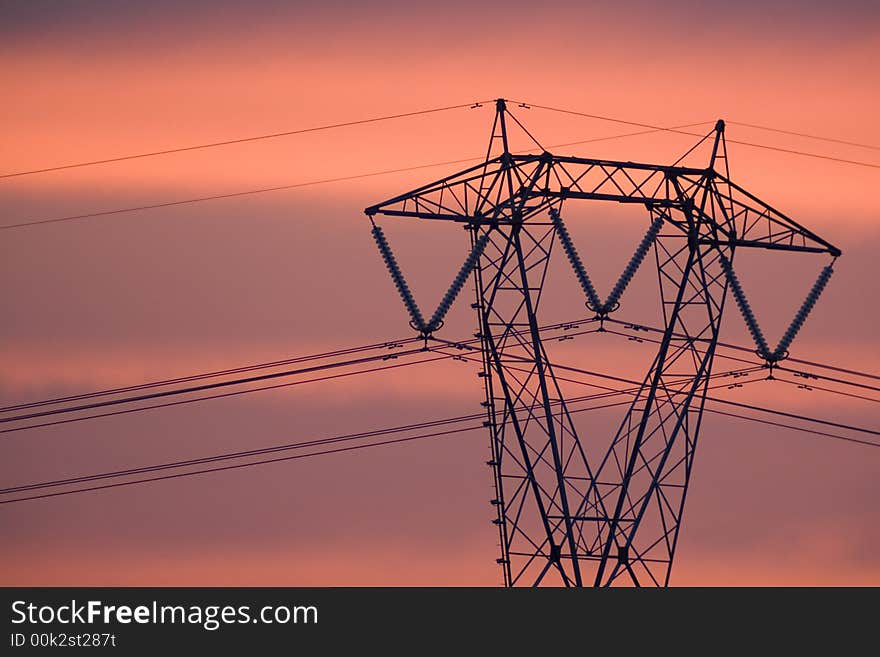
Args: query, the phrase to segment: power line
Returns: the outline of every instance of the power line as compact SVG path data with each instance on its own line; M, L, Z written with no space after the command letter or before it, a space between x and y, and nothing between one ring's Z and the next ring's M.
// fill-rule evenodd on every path
M628 338L626 339L641 342L648 342L654 344L661 344L662 341L642 336L639 336L635 333L625 333L620 331L616 331L612 329L605 328L602 332L608 334ZM752 360L724 354L716 353L716 357L746 364L756 364L754 360ZM606 317L606 322L611 319ZM722 346L722 344L718 342L718 346ZM748 351L745 347L741 349Z
M781 366L774 368L780 371L788 372L800 377L811 379L809 378L847 385L877 392L880 392L880 387L853 382L842 379L792 369Z
M880 150L878 146L828 137L821 136L760 125L750 123L735 121L726 121L732 125L737 125L776 133L802 137L816 140L829 142L875 150Z
M480 101L476 103L471 103L434 108L410 112L374 117L366 119L342 122L313 127L219 141L142 153L54 166L50 166L31 170L0 174L0 179L25 176L56 171L85 167L192 151L245 143L347 127L435 113L458 109L474 107L490 101Z
M115 478L206 463L303 448L384 435L417 429L447 425L480 418L484 414L474 414L390 428L269 447L245 452L228 453L125 470L24 485L0 490L0 495L55 487L90 481ZM463 433L481 429L482 424L462 428L315 452L165 475L29 496L5 500L0 500L0 504L6 504L94 491L192 476L323 455ZM711 413L751 421L844 441L880 448L880 443L856 439L811 429L713 409L705 409ZM634 394L632 390L613 390L611 394L601 393L573 399L571 403L622 394ZM602 409L631 403L625 401L571 410L571 414Z
M793 149L779 147L736 139L730 139L725 137L725 142L767 150L813 158L876 169L880 169L880 164L871 163L809 152Z
M574 115L627 125L649 129L655 131L665 131L694 136L703 136L690 133L682 132L680 127L664 127L646 123L627 120L617 118L565 109L518 101L512 101L525 108L537 108L562 113Z
M325 179L177 200L95 212L0 225L0 230L5 230L109 216L247 196L386 175L442 166L477 161L477 156L446 161ZM556 148L649 134L662 131L695 137L706 137L683 129L711 123L705 121L666 127L605 116L535 104L520 103L525 106L646 128L641 131L588 139L554 145L547 148ZM228 144L312 131L445 110L480 105L459 105L418 112L325 126L286 133L280 133L156 152L11 174L0 175L0 178L103 163ZM730 139L726 142L793 154L880 169L878 164L868 163L762 144ZM813 137L830 141L840 141L829 138ZM871 149L876 147L856 143Z
M880 436L880 431L807 416L774 409L770 409L734 401L709 396L705 396L704 400L751 410L815 423L873 435ZM642 385L641 382L626 378L589 370L581 368L554 363L552 368L605 379L632 385ZM518 357L511 354L506 357L528 363L530 359L523 357ZM668 390L667 393L677 396L687 394L676 390ZM586 383L568 379L569 382L591 385ZM476 348L468 346L467 349L476 351ZM442 342L447 342L437 338L432 339Z
M873 435L880 436L880 431L811 417L779 410L766 408L719 398L706 396L704 400L737 407L815 423ZM638 382L625 378L557 364L556 368L631 384ZM671 391L671 394L677 395L686 394L679 391Z
M485 418L485 412L429 421L319 439L278 445L244 451L222 453L209 456L95 474L11 487L0 489L0 495L36 489L61 486L95 480L139 474L146 472L201 464L223 460L235 459L281 451L298 449L410 431L437 427ZM613 393L602 392L571 399L568 403L574 403L627 394L628 390ZM534 404L530 409L520 405L517 410L531 410L535 408ZM481 425L471 428L482 428Z
M880 380L880 375L873 374L845 368L815 362L797 358L790 357L785 360L792 363L797 363L828 370L876 380Z
M787 357L786 362L797 363L828 370L876 380L880 380L880 375L865 372L792 357ZM655 333L665 333L665 329L609 317L605 317L604 321L628 327L637 332L643 330ZM718 346L742 352L754 354L755 350L751 348L724 342L717 342ZM698 342L707 340L673 331L672 336ZM641 338L653 342L657 342L646 338Z
M716 123L713 121L703 121L673 126L669 128L653 128L645 130L620 134L601 137L590 138L571 142L551 145L547 148L555 149L564 147L598 142L628 137L647 135L662 131L675 130L706 125Z
M768 425L788 428L838 440L875 447L880 447L880 443L866 440L843 436L798 426L775 422L768 420L735 414L705 407L706 412L754 421ZM880 432L869 429L836 423L806 416L793 414L782 411L754 406L713 397L706 396L705 400L718 403L729 404L756 411L780 415L802 420L880 436ZM601 373L593 372L556 363L552 367L628 383L636 384L637 387L620 393L635 395L635 391L640 390L641 386L635 381ZM569 378L557 376L557 380L598 388L609 391L617 391L617 389ZM720 373L709 375L709 379L725 377L737 373L748 373L756 370L750 369ZM708 387L707 391L730 386L723 384ZM666 392L675 396L686 394L680 391L675 390ZM529 374L529 370L514 368L508 365L508 368ZM767 379L754 379L743 383L753 383ZM475 362L481 362L476 358L467 358ZM528 363L528 358L522 361Z
M310 372L315 372L334 367L342 367L381 360L387 360L416 353L433 351L421 348L403 352L399 351L367 358L326 364L314 367L216 383L120 399L5 418L0 418L0 423L12 422L44 416L69 413L112 405L142 401L158 397L178 395L221 387ZM298 384L329 380L364 373L379 371L444 359L432 358L347 373L237 391L110 412L88 415L0 430L0 434L58 425L192 403L293 386ZM88 393L50 400L26 403L0 410L4 411L38 407L55 403L59 400L92 398L122 391L138 390L164 385L170 382L197 380L228 372L253 370L286 362L301 362L338 354L350 354L380 346L402 346L422 339L411 338L398 341L369 345L282 361L178 378L103 391ZM569 322L545 325L538 330L545 332L581 324L592 324L596 319L586 319ZM465 345L477 343L475 338L457 344ZM570 335L581 335L586 332L582 331Z
M447 161L397 168L312 181L294 183L277 186L220 194L115 209L22 222L12 224L0 225L0 230L4 230L89 219L198 203L242 197L319 185L335 183L444 166L480 161L481 157L467 157ZM664 130L673 130L673 128L658 128L644 131L626 133L549 146L554 148L642 135ZM702 125L708 122L687 124L683 127Z
M176 395L207 391L223 387L252 383L273 379L311 373L327 369L345 367L370 363L387 358L386 354L334 362L292 370L288 370L217 382L173 390L149 393L118 399L105 400L71 407L34 412L0 419L0 423L8 423L65 413L69 413L123 404L132 403ZM422 352L424 349L419 348L396 353L395 356L404 356Z
M0 433L11 433L26 430L157 409L281 388L384 370L438 360L430 358L412 362L363 370L337 375L314 378L296 382L265 386L171 402L138 407L110 412L86 415L57 421L38 423L10 429L0 430ZM379 347L402 346L419 340L419 337L361 346L319 354L220 371L114 389L37 402L32 402L2 409L0 412L24 408L35 407L60 401L82 399L123 391L137 390L182 381L195 380L231 372L249 371L260 368L296 362L301 362L341 354L350 354ZM540 328L541 333L562 328L568 329L584 324L594 323L596 318L591 318L548 325ZM751 361L718 353L719 357L751 365L753 370L765 367ZM638 326L640 330L660 331L652 327L637 325L607 318L605 320L629 326ZM448 345L465 347L477 343L475 338L460 343L438 340ZM750 351L746 348L724 343L718 345L742 351ZM626 337L630 337L623 333L607 329L603 332ZM168 391L167 395L184 394L187 389ZM572 337L595 331L579 331L566 334ZM800 376L819 376L791 370L784 369ZM75 408L56 409L56 413L74 412ZM850 382L832 378L828 380L846 384L858 385ZM395 358L397 354L381 355L381 359ZM655 343L658 341L645 337L637 339ZM114 403L121 403L135 401L127 398ZM824 390L850 396L846 393L822 388ZM228 384L237 384L241 381L232 381ZM820 364L813 365L838 369ZM279 373L279 375L291 375L288 373ZM6 418L10 421L18 418Z
M696 137L704 137L700 134L675 128L664 128L644 123L631 121L583 112L530 103L521 103L521 105L561 113L629 125L643 127ZM880 164L871 163L785 148L740 140L725 138L726 142L779 152L826 160L866 167L880 169Z
M403 432L457 423L464 421L479 419L481 415L470 415L391 428L336 436L329 438L297 442L244 451L230 452L195 458L108 472L72 477L33 484L28 484L0 489L0 495L62 486L99 480L109 479L164 470L262 455L270 453L294 450ZM472 426L467 429L476 429L480 426Z
M458 434L481 427L468 427L463 428L377 442L338 448L304 454L281 457L246 463L229 465L182 473L177 473L129 481L101 485L67 491L62 491L6 500L0 500L0 504L7 504L58 496L102 490L132 485L199 475L287 461L323 455L342 453L372 447L408 442L428 438L434 438L445 435Z
M389 429L305 442L228 454L217 455L186 461L182 461L94 475L16 487L10 489L0 490L2 494L84 482L84 481L140 474L145 472L229 459L256 455L275 451L315 446L341 440L349 440L449 423L465 421L482 417L479 414L400 427L394 427ZM879 444L797 426L784 424L747 416L742 416L712 409L706 409L719 414L755 421L770 425L783 427L845 441L874 446L880 446ZM569 400L573 403L585 400L622 394L634 394L637 387L627 390L607 389L611 391ZM578 409L570 412L578 412L621 405L630 402L622 402L584 409ZM64 491L64 494L93 490L97 487ZM711 378L728 377L732 372L715 373ZM42 496L35 496L9 501L24 501L24 499L34 499ZM156 478L125 483L145 483ZM723 387L727 384L723 384L709 389Z
M0 408L0 413L4 413L60 403L140 390L246 372L321 359L342 355L348 355L383 348L399 348L421 340L417 337L409 337L377 343L352 347L316 354L295 357L279 360L236 367L110 389L17 404ZM872 378L880 378L870 374L809 361L801 361L789 358L789 362L800 362L816 367ZM797 376L820 378L843 384L864 387L853 382L802 372L777 365L776 370L791 372ZM659 328L608 318L604 318L608 321L630 327L635 331L642 330L662 332ZM602 332L623 337L632 338L657 344L660 342L644 336L637 336L605 328ZM542 331L557 329L564 326L593 322L595 318L591 318L541 327ZM720 358L753 365L755 361L717 353ZM718 343L722 347L752 353L748 348L728 343ZM476 339L465 341L465 344L474 344ZM879 389L869 386L863 386L873 390Z
M750 417L706 407L705 411L713 414L735 418L745 419L767 425L783 428L791 429L819 436L866 446L880 448L880 442L876 442L839 435L783 423L776 422L761 418Z
M265 391L291 387L303 384L339 379L358 375L378 372L445 359L448 358L444 356L437 358L430 358L391 365L383 366L326 376L229 392L132 408L100 413L33 424L7 429L0 430L0 434L12 433L34 429L67 424L77 422L171 407Z
M296 381L222 393L113 411L84 415L58 420L36 423L23 426L0 430L0 434L13 433L34 429L68 424L77 422L116 416L184 405L200 402L226 398L258 392L281 389L309 383L319 382L384 371L442 360L455 359L456 355L452 354L383 366ZM400 352L375 358L377 360L385 360L407 354ZM56 414L72 412L76 409L59 409ZM420 349L409 353L437 352L433 350ZM169 395L183 394L182 390L169 391ZM9 418L10 423L16 418ZM471 339L468 343L477 342Z
M810 383L803 383L774 376L773 380L792 385L804 390L809 391L816 390L833 394L875 403L880 403L880 399L865 396L815 385Z
M67 164L48 166L36 169L0 174L0 179L26 176L63 170L93 166L226 146L354 126L443 112L456 109L479 107L492 101L485 100L477 102L433 108L311 127L205 143ZM554 146L556 147L589 143L622 137L648 134L660 130L675 131L706 124L712 122L698 122L665 128L655 127L648 124L604 116L584 113L577 114L606 121L649 128L649 130L625 135L595 138ZM732 125L737 125L765 131L875 150L880 150L878 146L744 122L728 121ZM545 109L554 109L545 106L524 104L523 105Z
M783 367L776 364L774 370L788 372L805 379L820 379L869 390L880 391L878 387L865 385L850 381L804 372ZM818 386L790 381L774 376L772 380L781 381L794 384L809 389L813 389L867 401L880 403L879 399ZM610 334L648 342L659 345L662 341L643 337L636 337L630 334L612 330L606 328L603 332ZM718 353L715 357L743 363L754 363L749 360ZM718 342L718 346L726 346L722 343ZM759 367L764 370L765 365ZM871 376L864 373L862 376Z
M254 195L318 185L347 181L447 165L473 161L480 158L466 158L462 159L419 165L352 175L243 191L205 196L104 211L24 222L13 224L0 225L0 230L4 230L108 216L184 205Z
M392 341L342 349L328 352L236 367L226 369L188 375L180 377L85 393L31 402L27 402L0 408L1 413L73 401L147 389L169 385L264 369L338 356L364 352L384 348L391 348L390 345L403 346L418 341L418 337L411 337Z

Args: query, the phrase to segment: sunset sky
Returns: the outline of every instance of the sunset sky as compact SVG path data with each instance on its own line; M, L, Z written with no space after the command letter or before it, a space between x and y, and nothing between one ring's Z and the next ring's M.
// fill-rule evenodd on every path
M467 2L112 2L34 0L0 6L1 174L501 98L656 125L728 122L727 138L873 164L862 166L730 144L733 179L843 250L833 279L791 350L794 357L880 373L880 216L876 194L880 180L880 4L871 1ZM407 318L376 250L362 208L467 166L453 164L256 195L0 231L0 403L7 405L407 337ZM486 434L475 433L92 493L0 506L0 585L499 585ZM681 585L880 584L880 450L728 418L706 415L671 583ZM474 413L482 400L476 365L444 362L233 398L2 435L1 487ZM0 180L2 225L343 177L481 156L490 133L492 105L481 106L216 148ZM464 257L465 236L458 226L383 221L423 307L433 306ZM771 342L775 343L827 259L757 253L739 273ZM764 382L722 393L727 398L875 429L880 428L880 408L873 402ZM644 230L617 207L586 211L572 231L595 279L607 290ZM653 353L650 345L587 335L560 352L569 362L640 378ZM564 154L671 163L697 140L684 134L658 133L565 147ZM546 145L634 132L633 126L513 106L517 117ZM622 318L657 324L656 278L642 270L619 311ZM561 269L547 302L547 321L575 319L586 314L571 273ZM475 329L466 298L453 311L443 337L468 338ZM748 332L730 304L722 338L748 346ZM865 144L868 148L763 131L736 123L756 124ZM616 415L581 418L583 432L608 432Z

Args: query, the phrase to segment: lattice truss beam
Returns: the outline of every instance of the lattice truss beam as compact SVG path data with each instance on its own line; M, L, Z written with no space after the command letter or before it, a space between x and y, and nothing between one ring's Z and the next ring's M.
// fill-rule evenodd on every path
M366 209L379 249L409 313L412 326L429 340L442 325L444 316L470 276L474 277L488 429L501 553L499 560L506 585L667 585L669 580L727 293L730 288L762 357L771 363L782 358L831 276L831 265L824 269L776 349L769 348L734 270L734 253L741 247L840 255L840 250L729 180L723 121L704 140L712 147L707 166L659 165L562 156L550 153L516 154L509 150L508 119L518 122L499 99L485 162ZM665 334L652 363L610 440L577 431L556 373L563 365L551 361L539 332L539 309L552 252L556 243L560 244L591 308L600 319L615 311L631 279L652 250L657 271ZM472 248L434 314L425 319L380 227L374 223L378 215L459 222L469 228ZM644 207L649 221L647 232L604 301L597 292L564 222L566 203L583 200L620 202Z

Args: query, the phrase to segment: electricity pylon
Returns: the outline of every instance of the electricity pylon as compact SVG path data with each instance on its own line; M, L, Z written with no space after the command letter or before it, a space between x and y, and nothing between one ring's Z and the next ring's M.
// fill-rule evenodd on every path
M658 165L561 156L545 151L521 155L510 151L508 131L513 122L530 135L499 98L486 161L366 209L377 244L411 318L411 326L428 340L441 328L445 314L470 276L474 275L487 414L497 515L504 585L668 585L728 287L756 343L758 355L771 365L782 358L831 275L831 264L825 268L776 348L770 349L733 268L734 253L747 247L840 256L840 250L730 181L722 120L703 140L712 147L707 166ZM577 431L539 331L539 310L553 245L558 240L592 310L600 320L616 310L628 284L650 251L654 250L665 331L653 361L610 442ZM374 222L378 215L463 223L471 237L471 250L434 315L424 318L380 227ZM650 226L606 300L599 297L564 222L566 205L579 200L628 203L646 210Z

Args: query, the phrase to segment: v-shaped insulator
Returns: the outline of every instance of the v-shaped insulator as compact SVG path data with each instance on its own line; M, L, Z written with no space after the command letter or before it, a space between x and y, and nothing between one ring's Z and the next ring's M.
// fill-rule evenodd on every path
M827 284L834 271L830 264L823 268L813 286L775 349L771 352L755 316L746 298L738 278L730 262L724 255L720 254L720 263L726 275L737 304L755 343L760 356L771 363L785 358L790 346Z
M425 322L423 316L405 279L381 227L374 225L372 229L372 233L387 268L411 318L411 326L424 335L428 335L442 326L443 320L481 257L489 240L489 232L485 233L476 240L473 247L450 286L438 305L429 322Z
M601 302L589 277L567 229L559 213L555 208L550 208L550 215L552 222L555 227L561 243L581 286L587 297L587 305L602 317L617 309L620 298L640 266L663 226L663 218L659 216L654 220L633 254L604 303Z

